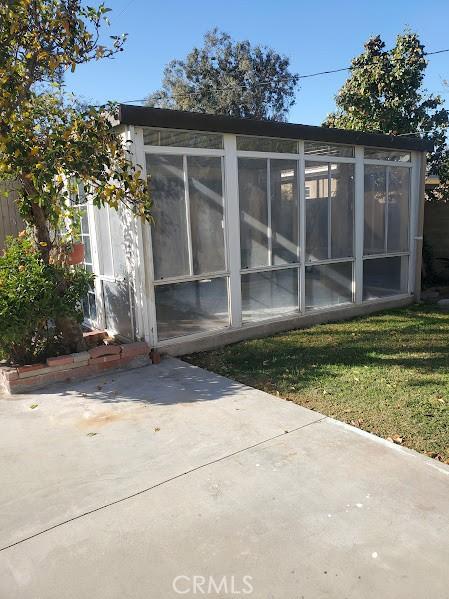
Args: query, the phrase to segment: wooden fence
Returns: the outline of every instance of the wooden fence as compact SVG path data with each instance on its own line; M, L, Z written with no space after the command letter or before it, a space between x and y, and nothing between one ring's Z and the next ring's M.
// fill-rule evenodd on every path
M4 247L5 239L8 235L17 236L20 231L24 229L24 224L18 212L15 200L16 196L15 185L13 182L0 182L0 253ZM4 196L4 191L8 191L8 197Z

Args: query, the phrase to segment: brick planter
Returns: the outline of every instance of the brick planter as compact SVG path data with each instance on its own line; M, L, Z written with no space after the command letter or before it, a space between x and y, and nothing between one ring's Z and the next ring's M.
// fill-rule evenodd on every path
M87 351L58 357L48 358L45 363L14 367L0 366L0 384L7 394L11 394L31 392L36 389L40 389L54 382L65 381L82 380L96 376L106 371L112 370L129 369L147 365L151 363L149 346L144 342L138 342L120 345L103 345L91 348Z

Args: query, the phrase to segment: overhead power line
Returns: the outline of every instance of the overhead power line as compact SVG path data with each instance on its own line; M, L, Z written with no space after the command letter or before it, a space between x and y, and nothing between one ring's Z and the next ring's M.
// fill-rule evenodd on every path
M304 79L336 73L358 69L377 65L378 63L373 61L373 62L364 64L359 66L351 66L327 70L302 75L298 75L298 79ZM224 91L233 88L239 87L243 89L248 89L248 86L240 84L227 85L227 86L216 87L210 92ZM449 52L449 48L428 52L424 52L423 55L426 56L435 55ZM262 81L252 84L252 87L260 87L273 85L273 80L269 81ZM202 94L202 92L194 90L184 90L179 94L185 96ZM144 102L147 98L141 98L143 99L127 100L123 101L122 103L129 103Z

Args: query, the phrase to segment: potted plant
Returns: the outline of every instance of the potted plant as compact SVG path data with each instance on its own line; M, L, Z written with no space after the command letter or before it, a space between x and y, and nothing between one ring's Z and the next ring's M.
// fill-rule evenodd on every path
M81 264L84 260L85 255L84 244L80 242L76 242L72 244L72 248L68 256L67 264L74 265Z

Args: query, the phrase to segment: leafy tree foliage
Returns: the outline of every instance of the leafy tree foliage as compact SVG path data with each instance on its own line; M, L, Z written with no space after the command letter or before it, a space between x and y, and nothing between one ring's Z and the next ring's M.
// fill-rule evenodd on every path
M112 36L110 48L99 44L100 29L109 10L102 4L96 9L85 5L79 0L0 0L0 176L17 180L21 183L19 200L21 212L26 222L34 228L37 241L45 261L49 262L52 246L56 241L50 234L67 214L70 190L67 184L74 179L81 179L96 205L107 203L115 207L122 201L140 215L149 217L150 206L146 187L138 169L133 168L125 149L114 132L111 117L112 105L100 106L83 106L64 94L62 85L63 75L69 68L73 72L78 65L106 57L112 57L123 49L124 37Z
M441 186L432 194L437 197L445 196L449 200L449 154L446 135L449 124L449 112L444 108L442 97L430 94L422 87L427 64L424 48L416 34L409 31L397 36L395 46L388 51L380 36L370 38L365 44L363 53L352 60L351 74L336 96L337 110L328 116L324 124L329 127L336 127L396 135L415 134L434 143L435 149L429 156L428 167L429 171L440 176Z
M73 214L69 201L74 181L81 179L94 204L100 206L106 203L116 208L122 202L139 216L150 219L151 205L146 186L139 169L132 165L127 150L115 133L111 116L114 110L113 104L98 107L81 105L63 92L64 73L88 62L112 57L123 49L126 36L111 36L108 47L99 43L101 29L108 21L108 9L102 4L96 8L88 6L81 0L0 0L0 177L19 182L19 210L33 234L36 247L46 265L56 264L61 254L61 247L67 247L66 239L60 239L63 226ZM72 351L82 345L80 326L73 327L62 314L59 324L61 330L72 333ZM71 283L67 270L67 286L62 283L57 287L61 295L67 294Z
M253 47L249 41L234 42L228 33L214 29L204 35L204 45L200 48L194 48L184 60L173 60L165 67L163 79L162 89L151 94L146 103L151 106L207 113L224 114L237 117L277 120L285 120L289 109L294 103L294 96L299 77L289 71L289 59L270 48L258 46Z

